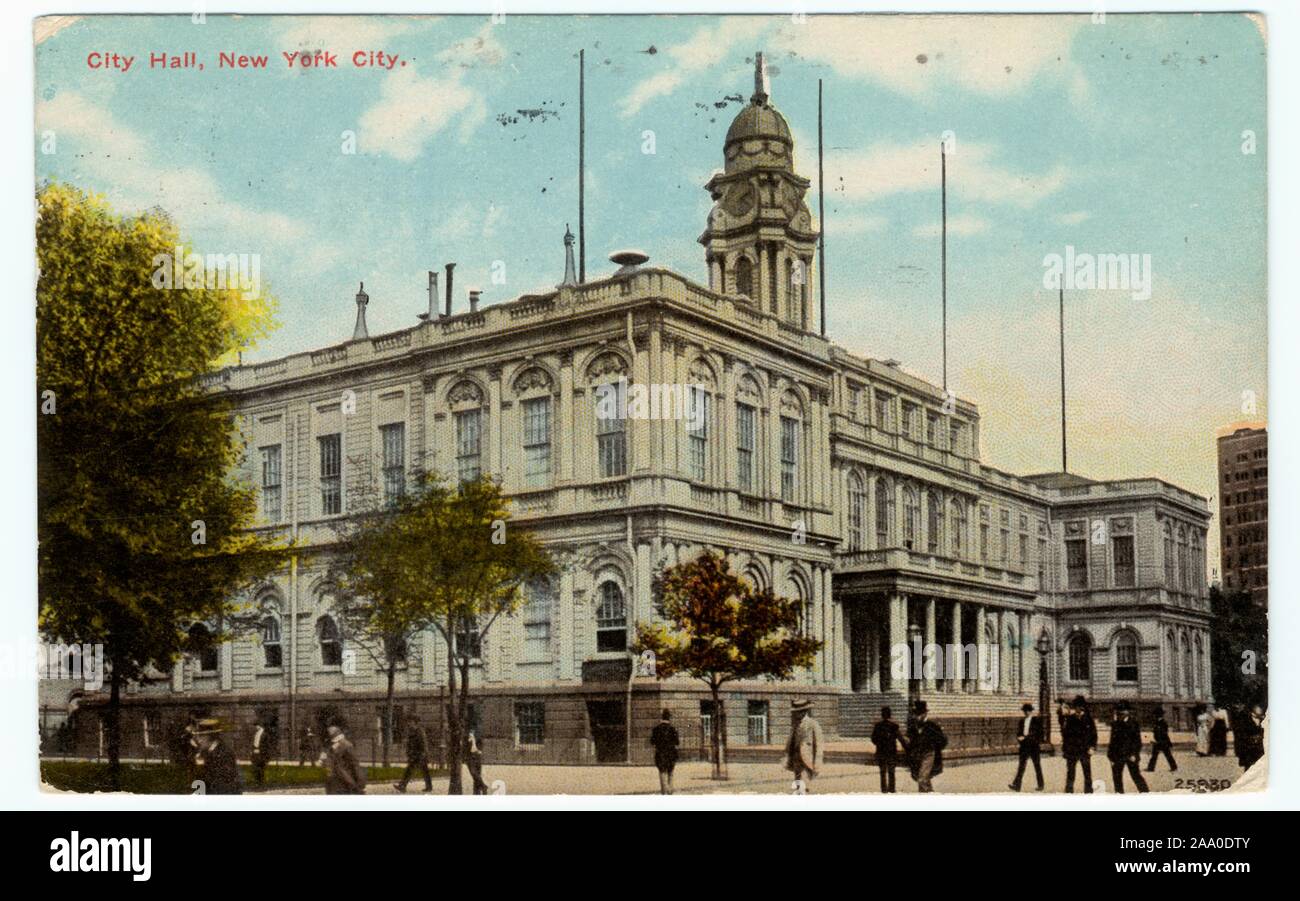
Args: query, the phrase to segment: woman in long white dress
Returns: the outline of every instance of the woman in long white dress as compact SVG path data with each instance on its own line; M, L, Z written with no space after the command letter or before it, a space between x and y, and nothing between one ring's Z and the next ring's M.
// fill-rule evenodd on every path
M1198 705L1198 711L1195 722L1195 744L1197 756L1203 756L1209 755L1210 733L1213 717L1204 705Z

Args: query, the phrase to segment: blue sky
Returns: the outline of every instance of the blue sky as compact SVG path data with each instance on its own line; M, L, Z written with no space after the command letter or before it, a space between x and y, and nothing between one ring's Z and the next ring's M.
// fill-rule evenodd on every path
M938 143L945 130L956 135L949 166L950 380L984 415L984 456L991 464L1021 472L1056 468L1056 296L1042 287L1043 256L1072 245L1080 252L1151 254L1153 280L1150 300L1115 291L1067 292L1072 469L1098 478L1156 474L1212 496L1214 431L1228 422L1266 415L1266 197L1265 44L1260 23L1243 15L1110 16L1096 25L1087 16L943 17L585 17L316 18L270 17L98 17L47 29L37 48L37 130L57 135L57 153L37 155L37 179L57 178L103 193L122 209L164 206L202 251L259 253L265 285L279 299L281 328L246 358L258 360L349 338L358 281L366 281L372 334L412 324L425 304L425 271L455 260L459 290L477 284L489 304L556 283L562 276L564 225L576 225L577 51L587 49L588 276L612 271L606 253L629 245L701 282L707 279L698 237L711 204L701 186L720 164L726 126L752 90L752 55L761 48L769 60L772 101L791 122L800 172L815 179L817 79L826 82L828 325L832 338L857 353L900 360L908 371L939 381ZM338 70L290 71L280 53L312 47L336 51ZM149 53L195 51L204 71L149 70ZM270 56L266 71L218 71L221 50ZM385 50L407 63L386 71L351 67L354 50ZM137 57L127 73L88 69L94 50ZM1241 412L1244 391L1257 397L1257 416ZM491 283L493 261L505 263L506 284ZM357 134L357 153L342 153L345 130ZM1246 130L1255 132L1258 152L1241 152ZM643 153L646 131L654 132L655 154Z

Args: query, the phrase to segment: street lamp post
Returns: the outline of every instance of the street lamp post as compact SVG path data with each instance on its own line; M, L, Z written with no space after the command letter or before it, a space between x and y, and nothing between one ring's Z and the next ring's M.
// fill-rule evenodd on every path
M1039 692L1039 702L1040 714L1043 724L1043 739L1045 743L1051 745L1050 688L1048 670L1048 657L1051 652L1052 646L1051 639L1045 626L1037 639L1036 648L1040 655Z

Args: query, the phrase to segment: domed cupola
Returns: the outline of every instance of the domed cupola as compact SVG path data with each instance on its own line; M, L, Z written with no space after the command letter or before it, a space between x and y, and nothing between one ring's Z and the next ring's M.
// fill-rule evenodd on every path
M705 247L712 289L723 293L742 296L759 307L805 329L809 327L809 287L817 235L804 197L810 183L793 171L793 138L785 117L771 105L763 54L755 54L755 92L728 129L724 146L724 170L716 173L705 186L715 202L710 214L708 226L699 240Z

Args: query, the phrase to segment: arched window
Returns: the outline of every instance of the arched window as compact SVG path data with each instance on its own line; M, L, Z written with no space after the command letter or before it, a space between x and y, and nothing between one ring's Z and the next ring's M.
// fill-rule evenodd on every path
M524 661L543 661L550 658L551 648L552 604L553 592L551 584L547 579L538 579L529 583L525 588L525 603L522 616L524 635Z
M455 433L457 478L462 482L478 480L482 472L482 455L484 439L483 393L474 382L466 380L455 385L448 394L448 403L451 408Z
M627 650L627 630L626 611L623 592L619 585L612 581L605 581L599 587L599 603L596 616L597 642L597 651L602 652Z
M862 480L857 472L850 472L848 483L849 507L849 549L854 551L864 549L864 522L866 497Z
M1115 644L1115 680L1119 683L1137 683L1139 674L1138 661L1138 645L1136 637L1132 633L1124 632L1117 637Z
M735 269L735 293L753 299L753 265L748 257L741 256L737 262Z
M1001 691L1001 669L1002 649L999 643L999 633L994 622L986 622L983 639L983 647L979 649L978 658L979 671L978 676L981 686L987 690L994 691Z
M325 666L342 666L342 645L339 628L334 618L328 614L318 618L316 625L317 640L320 651L321 664Z
M281 638L281 622L278 613L267 613L261 623L261 642L263 650L265 668L277 669L282 667L283 657Z
M949 503L951 527L950 531L951 543L951 553L954 558L960 558L963 553L963 543L968 525L965 505L959 499L952 499Z
M1166 522L1163 527L1164 569L1165 584L1168 589L1172 589L1176 586L1175 577L1175 548L1172 529L1170 524Z
M187 630L189 648L194 653L201 673L212 673L217 671L219 667L219 648L212 635L212 631L204 624L196 623Z
M593 386L596 421L598 476L603 479L627 475L627 443L628 391L627 366L620 356L608 352L599 356L588 368L588 378Z
M698 482L709 481L710 470L708 449L709 443L709 422L712 408L711 397L708 391L703 385L695 384L688 387L686 417L686 429L689 440L689 460L692 479Z
M943 524L942 503L937 494L931 491L927 493L927 550L937 554L941 546Z
M887 478L882 477L877 480L875 492L875 516L876 548L885 548L890 546L892 535L891 524L893 520L894 504L892 485Z
M1089 640L1083 635L1077 635L1070 639L1067 650L1069 680L1073 682L1085 682L1090 680L1091 676L1090 656L1091 648Z
M916 545L917 533L920 526L920 506L918 493L914 487L908 485L904 490L904 506L905 510L904 529L904 545L909 549L914 549Z

